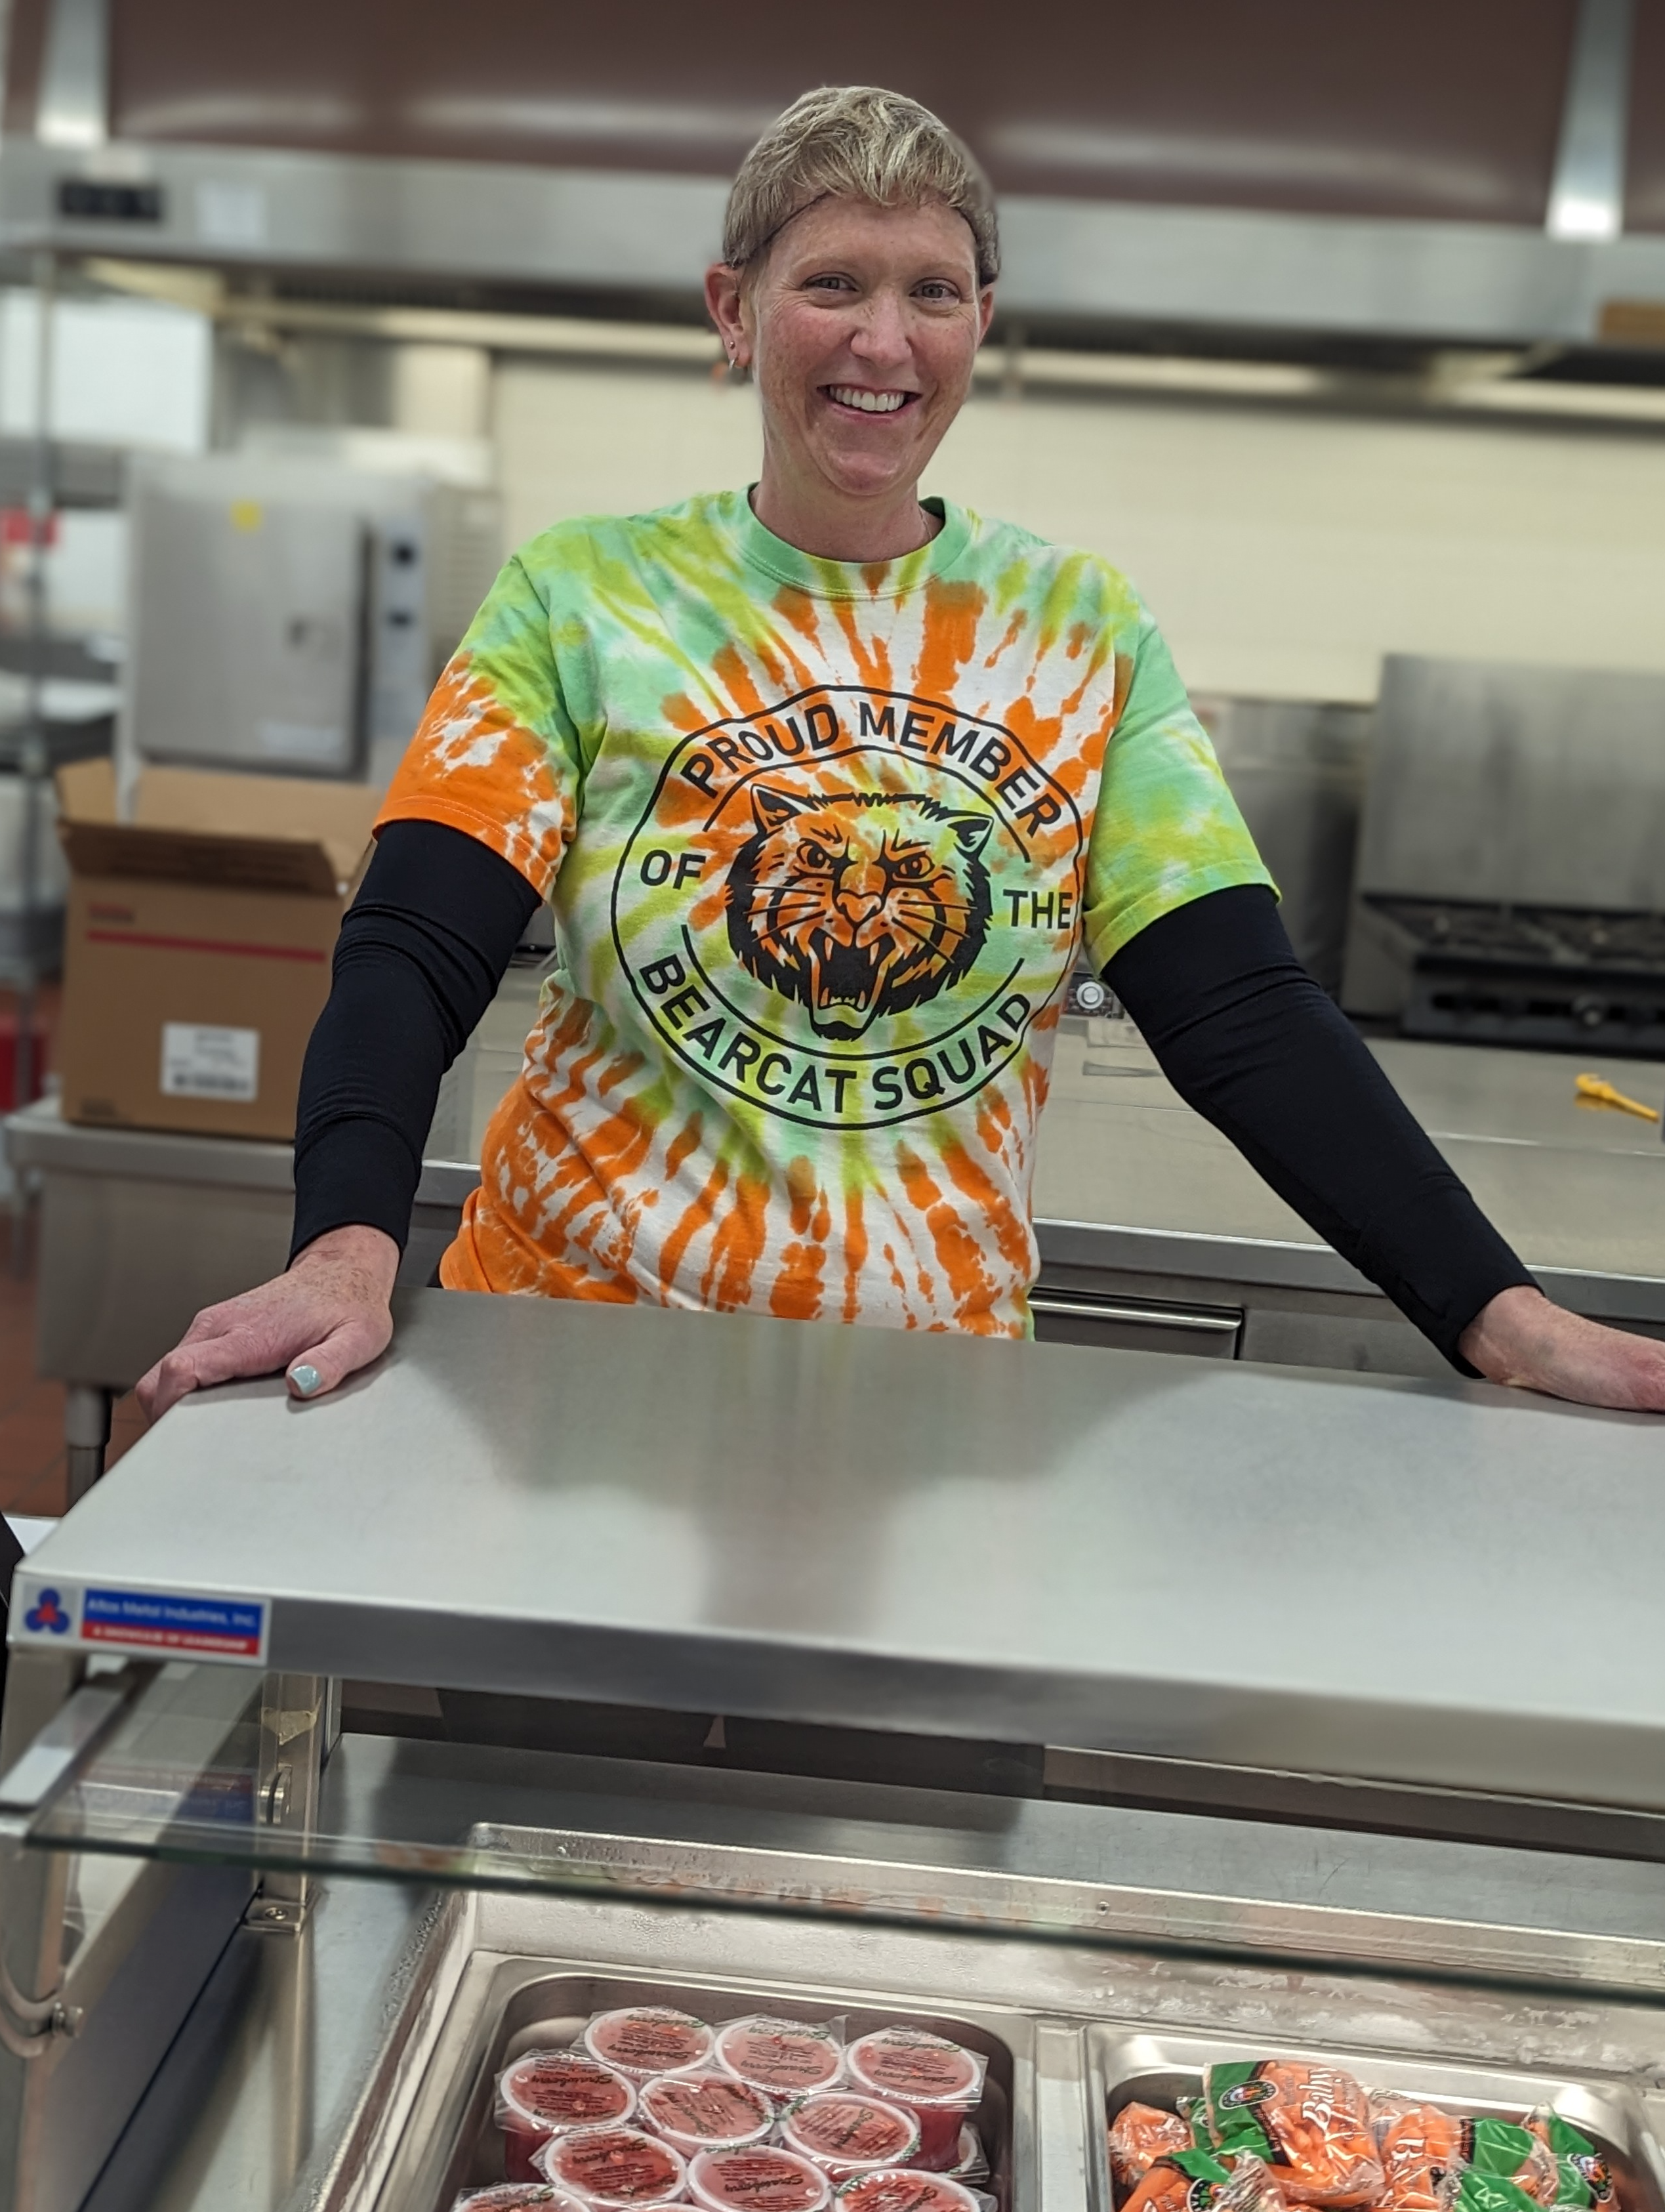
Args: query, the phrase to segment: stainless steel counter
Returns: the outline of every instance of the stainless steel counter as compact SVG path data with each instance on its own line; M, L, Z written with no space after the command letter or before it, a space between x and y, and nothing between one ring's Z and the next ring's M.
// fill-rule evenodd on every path
M1185 1338L1187 1309L1236 1317L1240 1327L1229 1349L1246 1358L1437 1377L1444 1364L1396 1310L1273 1194L1228 1143L1178 1099L1141 1039L1126 1023L1093 1022L1085 1039L1061 1034L1038 1153L1033 1201L1043 1267L1036 1304L1083 1309L1081 1320L1054 1319L1049 1333L1083 1341L1143 1340L1091 1319L1095 1302L1171 1315L1176 1348L1206 1348ZM1376 1040L1371 1048L1418 1119L1551 1296L1576 1310L1650 1334L1665 1334L1665 1151L1656 1123L1577 1105L1573 1081L1580 1063L1560 1055ZM1620 1073L1620 1088L1656 1109L1665 1098L1665 1066L1631 1062Z
M1490 1389L862 1329L817 1329L764 1319L402 1291L392 1352L337 1396L302 1406L274 1377L185 1401L23 1565L11 1613L13 1644L63 1653L120 1647L82 1605L88 1589L160 1592L264 1607L266 1664L285 1671L1104 1749L1665 1810L1665 1635L1653 1563L1665 1553L1659 1425Z
M1053 1340L1166 1348L1366 1371L1439 1376L1444 1364L1398 1312L1273 1194L1231 1146L1180 1102L1127 1023L1064 1024L1039 1148L1033 1199L1042 1261L1036 1325ZM14 1167L39 1179L41 1194L38 1367L70 1387L67 1418L78 1492L100 1462L111 1393L126 1389L181 1334L196 1311L271 1275L287 1257L292 1188L287 1146L70 1127L48 1101L8 1119L5 1139ZM1574 1103L1576 1063L1564 1056L1382 1041L1372 1048L1403 1096L1553 1297L1590 1316L1665 1335L1665 1151L1656 1126ZM441 1095L400 1281L428 1283L471 1188L486 1120L516 1071L536 997L537 975L514 970ZM1630 1062L1619 1072L1621 1087L1656 1107L1665 1100L1665 1066Z
M1378 2085L1493 2112L1552 2103L1613 2148L1632 2212L1665 2212L1658 2056L1665 1969L1665 1633L1656 1593L1665 1537L1658 1425L1472 1386L935 1335L404 1291L392 1351L336 1397L301 1406L266 1380L187 1400L27 1558L14 1595L0 1815L0 2165L19 2212L199 2212L232 2202L298 2212L445 2212L458 2187L493 2175L490 2081L511 2047L566 2038L597 2007L651 1999L725 2018L763 2007L945 2024L992 2056L1003 2212L1111 2212L1102 2121L1115 2087L1275 2049L1352 2059ZM1159 1756L1249 1779L1274 1770L1346 1778L1368 1828L1373 1781L1518 1814L1577 1813L1589 1843L1539 1851L1218 1818L566 1758L482 1745L342 1737L326 1765L331 1675ZM89 1877L126 1860L86 1931ZM244 1648L200 1655L216 1613Z

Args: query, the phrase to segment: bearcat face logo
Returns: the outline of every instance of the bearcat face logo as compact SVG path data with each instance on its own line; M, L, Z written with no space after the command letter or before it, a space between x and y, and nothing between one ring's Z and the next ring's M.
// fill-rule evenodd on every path
M860 1039L878 1016L902 1012L933 998L972 968L984 944L990 915L990 884L980 856L993 827L992 817L948 807L927 796L852 793L805 798L757 785L751 793L757 831L734 858L726 888L729 941L736 957L760 981L805 1006L817 1036L844 1043Z

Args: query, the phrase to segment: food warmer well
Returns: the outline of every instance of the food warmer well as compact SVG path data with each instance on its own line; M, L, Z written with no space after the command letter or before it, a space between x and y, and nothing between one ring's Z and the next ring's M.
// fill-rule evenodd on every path
M652 2004L722 2027L758 2012L826 2027L842 2045L896 2024L940 2035L976 2062L973 2194L1000 2212L1115 2212L1106 2126L1133 2100L1175 2111L1222 2062L1314 2061L1461 2116L1556 2114L1592 2146L1619 2212L1665 2212L1665 1494L1658 1425L1468 1384L426 1291L402 1294L393 1351L334 1398L303 1406L266 1381L191 1399L149 1435L18 1571L0 1764L0 2202L21 2212L439 2211L506 2173L494 2084L507 2061L574 2041L593 2014Z

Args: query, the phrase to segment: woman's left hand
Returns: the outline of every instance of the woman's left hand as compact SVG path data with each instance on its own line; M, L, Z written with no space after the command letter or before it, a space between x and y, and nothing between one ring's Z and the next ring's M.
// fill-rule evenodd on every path
M1665 1343L1603 1326L1554 1304L1534 1288L1521 1285L1503 1291L1492 1300L1462 1334L1458 1346L1463 1356L1488 1380L1578 1402L1619 1409L1665 1413Z

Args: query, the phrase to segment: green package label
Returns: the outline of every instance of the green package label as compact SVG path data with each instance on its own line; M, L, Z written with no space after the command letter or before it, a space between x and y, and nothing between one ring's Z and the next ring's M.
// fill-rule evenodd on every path
M1611 2167L1590 2139L1558 2113L1549 2110L1536 2116L1536 2124L1558 2162L1556 2206L1570 2212L1587 2212L1587 2208L1613 2208L1617 2199Z
M1215 2148L1254 2155L1272 2165L1288 2165L1288 2159L1263 2109L1277 2097L1277 2084L1264 2075L1263 2062L1219 2064L1208 2069L1205 2081L1207 2125Z
M1576 2208L1576 2212L1585 2212L1585 2208L1612 2208L1617 2202L1610 2166L1593 2146L1572 2154L1558 2156L1557 2208Z
M1534 2212L1534 2201L1514 2182L1470 2166L1461 2175L1456 2198L1457 2212Z
M1468 2163L1487 2176L1512 2179L1534 2153L1535 2139L1525 2127L1492 2118L1480 2118L1466 2124L1464 2149Z
M1162 2168L1180 2172L1189 2182L1185 2201L1188 2212L1208 2212L1231 2179L1231 2168L1204 2148L1194 2148L1164 2154L1151 2168L1152 2173Z
M1193 2179L1208 2180L1222 2185L1230 2179L1231 2169L1205 2147L1194 2147L1166 2154L1163 2162L1170 2164Z

